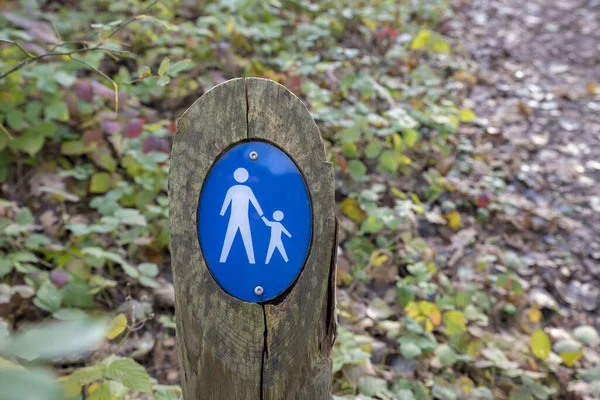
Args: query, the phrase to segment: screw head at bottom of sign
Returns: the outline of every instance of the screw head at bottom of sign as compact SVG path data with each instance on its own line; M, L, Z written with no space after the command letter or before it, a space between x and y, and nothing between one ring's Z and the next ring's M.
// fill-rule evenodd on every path
M250 160L254 161L258 159L258 153L255 151L251 151L249 155Z
M254 292L257 296L261 296L264 292L264 288L261 286L257 286L254 288Z

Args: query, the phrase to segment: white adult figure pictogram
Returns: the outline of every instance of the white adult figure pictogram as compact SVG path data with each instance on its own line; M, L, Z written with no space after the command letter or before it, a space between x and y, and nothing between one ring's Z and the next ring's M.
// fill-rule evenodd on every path
M240 184L230 187L227 193L220 212L222 217L231 203L231 211L226 234L220 258L220 263L226 262L234 240L238 230L240 231L248 259L250 264L255 264L254 252L249 219L249 203L251 203L262 218L263 212L251 188L241 184L248 180L248 171L244 168L237 168L234 172L234 179Z
M281 235L284 233L290 238L293 236L288 232L280 221L285 217L282 211L277 210L273 214L273 219L276 221L269 221L266 217L262 216L264 223L271 228L271 234L265 264L269 264L269 263L276 247L283 258L285 262L288 262L288 258L284 247L282 241Z

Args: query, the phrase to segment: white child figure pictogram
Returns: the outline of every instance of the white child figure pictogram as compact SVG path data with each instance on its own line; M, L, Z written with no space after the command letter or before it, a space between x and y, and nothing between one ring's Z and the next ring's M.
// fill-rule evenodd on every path
M277 210L273 213L273 217L274 221L269 221L265 216L261 216L264 223L271 228L271 234L265 264L269 264L269 263L276 247L283 258L285 262L288 262L288 258L284 247L282 241L281 235L283 233L290 238L293 236L288 232L280 221L285 217L282 211Z

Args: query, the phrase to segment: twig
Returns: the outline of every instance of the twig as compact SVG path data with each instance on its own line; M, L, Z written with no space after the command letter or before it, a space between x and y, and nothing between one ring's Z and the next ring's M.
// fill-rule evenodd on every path
M97 68L93 66L87 62L76 58L71 54L67 55L73 60L77 62L81 63L85 65L89 68L101 75L103 77L111 82L113 86L115 95L115 112L118 113L119 104L118 93L118 84L111 78L103 72Z
M0 128L7 136L10 140L13 140L14 138L6 128L1 124L0 123Z
M114 29L104 38L96 46L79 49L67 52L53 52L59 47L70 42L61 42L52 47L48 53L42 54L34 57L16 42L2 39L1 41L14 45L27 55L28 59L24 60L12 68L0 75L0 80L31 63L47 57L60 56L68 56L76 61L89 65L81 60L76 59L70 56L73 54L81 53L91 51L101 50L115 52L126 52L124 51L112 50L100 47L103 43L132 22L138 19L139 16L144 16L149 9L161 1L162 0L156 0L152 2L139 13L133 16L126 21L119 25ZM91 68L93 69L101 74L112 82L114 86L118 87L115 82L96 68ZM85 38L83 42L86 42L94 36L96 32L92 32L92 34Z
M33 56L19 44L16 42L9 40L4 39L0 39L0 42L7 43L15 46L21 50L28 58L31 58L35 56Z

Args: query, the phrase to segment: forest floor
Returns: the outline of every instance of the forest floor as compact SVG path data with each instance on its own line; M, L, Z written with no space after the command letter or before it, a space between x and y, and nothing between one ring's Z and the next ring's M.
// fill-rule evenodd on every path
M600 328L600 316L597 312L600 298L600 176L600 104L597 100L600 78L600 1L574 0L549 3L542 0L524 2L510 1L476 1L462 10L465 45L479 65L479 79L469 96L479 116L486 120L486 128L469 134L482 144L493 144L489 154L512 178L509 187L511 200L529 206L534 215L526 221L510 221L517 229L507 237L507 244L539 268L531 284L548 292L573 312L588 311L589 322ZM562 226L549 223L543 214L550 210L561 212L569 218ZM569 253L569 262L563 265L555 262Z
M39 363L53 368L45 381L0 379L0 393L29 386L32 399L178 399L180 376L176 346L173 278L169 252L167 179L171 138L182 112L212 86L238 76L260 76L278 81L299 96L315 118L336 171L336 202L339 225L337 288L339 330L333 356L333 391L336 399L420 400L491 399L530 400L600 398L600 39L600 0L420 0L225 1L133 0L129 2L0 2L0 71L14 71L0 78L0 368L37 365L30 353L40 353ZM79 350L89 331L75 323L89 314L109 314L114 322L95 350L71 358L64 337ZM32 324L53 320L75 321L74 332L30 337L16 332ZM58 375L66 382L64 395L51 396L32 383L46 383L55 390ZM46 348L55 339L65 347L60 355Z

